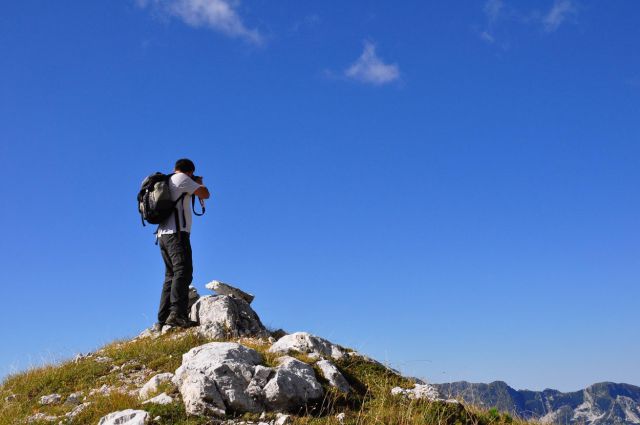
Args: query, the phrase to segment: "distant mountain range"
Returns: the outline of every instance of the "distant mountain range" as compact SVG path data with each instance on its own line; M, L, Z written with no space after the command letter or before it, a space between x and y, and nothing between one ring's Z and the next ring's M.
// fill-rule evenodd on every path
M621 384L606 382L594 384L581 391L563 393L556 390L548 389L541 391L516 390L500 380L489 384L461 382L443 384L433 384L444 397L460 398L468 403L489 408L493 407L525 419L533 419L549 424L624 425L640 424L640 387L628 384Z

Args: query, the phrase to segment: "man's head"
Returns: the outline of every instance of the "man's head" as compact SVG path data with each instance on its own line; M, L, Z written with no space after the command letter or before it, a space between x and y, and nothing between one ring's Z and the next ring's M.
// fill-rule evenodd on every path
M195 166L194 164L191 160L184 158L176 161L174 169L177 172L181 172L186 174L190 176L192 176L195 171Z

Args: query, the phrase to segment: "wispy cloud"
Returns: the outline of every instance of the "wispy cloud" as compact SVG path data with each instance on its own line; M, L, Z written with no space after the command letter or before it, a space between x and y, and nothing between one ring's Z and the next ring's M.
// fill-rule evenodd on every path
M359 81L376 85L380 85L392 82L399 79L400 75L398 64L385 64L382 59L377 56L376 51L376 46L372 42L366 41L364 45L364 50L357 60L345 70L345 75L349 78Z
M483 30L478 31L478 34L482 40L488 43L493 44L496 40L494 28L500 20L504 20L510 18L511 13L511 9L505 5L504 0L487 0L484 4L484 12L486 19L486 24Z
M496 31L502 27L501 33L505 33L505 27L508 31L508 24L513 24L529 26L541 26L545 33L551 33L555 31L563 24L578 12L578 0L553 0L549 9L543 13L538 10L522 10L513 6L508 0L486 0L483 7L483 11L485 16L485 23L483 28L476 30L479 37L484 41L491 44L505 45L504 42L496 43L500 37L496 37Z
M495 37L487 30L480 32L480 38L489 43L494 43L495 41Z
M558 29L558 28L568 17L576 12L576 7L572 0L555 0L553 6L546 15L541 19L544 26L544 30L547 32L552 32Z
M256 29L250 29L243 22L237 10L239 4L239 0L137 0L137 4L143 8L149 7L155 9L161 13L165 13L180 19L187 24L194 27L203 27L208 28L226 35L230 37L239 38L254 44L262 44L264 39L260 32Z
M490 23L497 21L500 17L504 10L504 0L487 0L484 6L484 11Z

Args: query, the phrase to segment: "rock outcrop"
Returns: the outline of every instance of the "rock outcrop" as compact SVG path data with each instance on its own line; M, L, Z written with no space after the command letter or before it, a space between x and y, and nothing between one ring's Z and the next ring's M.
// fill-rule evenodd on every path
M292 334L286 335L275 342L269 350L272 353L281 353L285 354L291 351L295 351L307 354L312 357L328 357L336 359L342 359L345 354L343 349L327 340L310 334L305 332L297 332Z
M439 391L434 385L415 383L413 388L407 389L399 387L394 387L391 391L392 395L407 397L411 399L419 399L433 401L437 401L449 403L458 403L458 401L454 399L446 399L441 397Z
M206 285L205 286L206 288L216 292L217 294L224 295L232 296L241 299L245 301L249 304L255 299L254 295L248 293L238 288L234 287L229 284L215 280L214 280Z
M171 382L174 376L174 373L162 373L154 376L140 389L139 393L139 397L143 400L147 400L150 396L158 391L160 385L167 382Z
M339 391L347 394L350 390L350 386L345 378L339 370L333 363L328 360L324 359L316 362L316 366L320 369L322 373L324 378L328 381L331 386L335 388Z
M311 401L319 399L323 396L323 391L322 387L316 378L313 368L307 364L289 356L278 358L279 364L274 375L267 383L264 387L265 406L270 410L293 411L297 410Z
M264 326L256 313L245 300L228 295L206 296L199 298L193 306L190 313L190 319L199 323L198 330L205 336L212 339L222 339L236 337L268 337L269 333Z
M181 393L188 413L193 414L202 414L208 411L216 415L221 415L227 410L245 412L262 412L260 403L247 393L247 389L255 373L255 369L262 361L262 356L256 351L236 343L213 342L194 348L183 356L182 365L176 370L174 381Z
M312 367L296 359L286 356L278 359L278 366L274 368L265 366L261 355L256 351L237 343L221 342L212 342L193 349L184 355L182 365L176 370L174 381L181 393L188 414L209 414L220 416L230 412L249 412L258 413L266 410L283 411L296 411L310 401L322 398L323 390L315 375Z
M126 409L128 410L114 412L107 415L101 418L98 425L145 425L149 423L150 419L149 415L146 411L140 410Z

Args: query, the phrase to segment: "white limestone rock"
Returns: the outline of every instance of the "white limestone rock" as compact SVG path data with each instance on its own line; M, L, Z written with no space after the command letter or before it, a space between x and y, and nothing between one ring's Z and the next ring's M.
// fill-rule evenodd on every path
M43 405L59 404L62 398L63 397L59 394L54 393L49 395L43 396L40 399L40 404Z
M241 299L245 300L249 305L254 300L255 296L251 294L245 292L240 289L226 283L214 280L205 286L206 288L216 292L217 294L224 295L232 296Z
M261 355L256 351L236 343L214 342L190 349L183 357L182 365L176 370L174 381L178 386L182 395L188 412L193 414L209 404L223 412L228 408L234 411L258 413L264 410L261 403L250 395L247 390L253 380L257 366L263 361Z
M190 310L193 305L200 297L200 296L196 288L192 285L189 286L188 301L188 308L189 312Z
M128 410L119 411L111 413L101 418L98 425L145 425L149 423L150 419L149 414L145 411L140 410L126 409Z
M414 388L409 389L405 389L398 387L392 388L391 393L393 395L401 395L407 397L411 399L425 399L431 401L446 401L441 399L438 391L435 387L428 384L414 384Z
M330 357L336 359L342 359L345 355L344 351L338 346L325 339L312 335L306 332L297 332L282 337L271 346L268 351L272 353L281 353L285 354L292 350L320 357Z
M47 415L43 413L37 413L35 414L30 416L26 419L27 423L39 422L43 421L52 422L57 421L59 417L51 415Z
M150 399L143 402L142 404L156 404L165 405L170 404L173 402L173 398L165 393L162 393Z
M321 360L315 363L321 371L324 377L329 383L333 387L339 391L347 394L350 390L350 386L346 379L339 370L333 363L328 360Z
M217 339L223 339L229 337L262 337L267 338L269 334L258 316L245 300L226 295L221 295L217 296L205 296L198 299L191 309L190 315L190 319L199 323L199 332L208 338Z
M167 382L171 382L174 377L174 373L161 373L154 376L140 389L139 394L139 399L145 400L149 398L149 396L157 392L159 385Z
M83 411L89 406L91 405L91 402L85 402L77 406L71 411L65 414L66 417L71 419L75 417Z
M213 416L224 417L226 410L224 403L214 381L204 375L195 373L186 375L180 379L179 388L185 407L185 410L188 415Z
M277 413L275 421L272 423L275 425L287 425L292 423L292 419L291 419L290 415L283 414L281 413Z
M113 390L113 387L108 386L107 384L104 384L99 388L92 389L89 393L89 397L97 394L100 395L106 396L110 394Z
M266 367L261 365L257 365L254 370L254 374L247 388L247 393L253 398L257 400L264 400L264 388L275 371L273 368Z
M86 359L93 357L93 355L92 353L88 353L84 354L82 353L78 353L74 358L74 363L78 363Z
M70 405L79 405L82 401L83 396L83 392L79 391L81 392L75 392L70 394L65 401L65 404Z
M292 411L301 407L310 401L320 399L323 395L323 390L316 378L312 367L292 357L285 356L278 359L279 363L274 375L269 381L264 388L265 400L266 405L270 410L283 411Z

